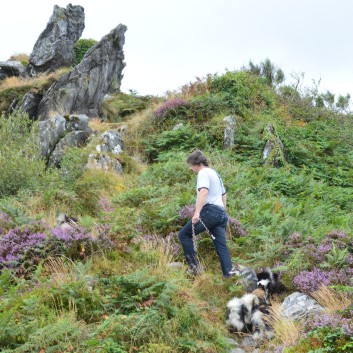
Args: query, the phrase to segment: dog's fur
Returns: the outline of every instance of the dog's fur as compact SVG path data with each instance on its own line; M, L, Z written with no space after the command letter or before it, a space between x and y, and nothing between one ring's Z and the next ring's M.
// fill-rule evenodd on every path
M267 267L261 271L261 272L257 274L258 281L257 286L265 291L268 297L270 297L274 294L278 294L282 291L284 287L280 282L278 273L273 273L271 269Z
M269 296L280 293L283 288L280 282L278 273L273 273L269 267L264 268L261 272L257 273L251 268L245 267L238 265L235 269L234 273L242 278L242 282L244 290L249 293L253 292L258 287L262 288L267 294Z
M234 273L242 278L242 283L245 291L249 293L253 291L257 288L258 280L256 272L252 269L247 267L244 267L239 265L235 267Z
M240 298L234 298L228 302L227 309L226 324L231 332L237 332L250 333L255 340L263 339L265 333L269 339L271 334L263 319L263 315L268 314L267 308L269 304L266 292L259 288L251 293L247 293Z

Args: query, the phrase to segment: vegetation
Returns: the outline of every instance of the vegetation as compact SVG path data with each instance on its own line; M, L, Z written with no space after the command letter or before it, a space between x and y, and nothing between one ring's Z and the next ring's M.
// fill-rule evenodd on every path
M96 40L92 39L85 39L81 38L75 43L74 47L75 59L73 65L74 66L78 65L80 63L84 56L90 48L94 46L97 42Z
M227 300L244 293L238 279L223 280L211 239L206 236L199 240L199 255L206 272L194 279L187 277L183 268L171 267L170 263L183 260L177 233L190 216L195 198L195 177L186 167L185 158L195 147L203 149L223 178L228 194L228 242L233 261L257 269L264 266L276 267L288 291L275 299L279 304L287 294L298 290L313 296L327 311L308 322L295 322L281 316L278 305L273 304L270 323L275 332L275 338L262 344L258 352L352 352L352 346L353 202L352 180L353 142L352 115L349 110L349 95L342 98L319 92L317 86L302 91L298 82L287 86L283 72L268 60L257 65L250 63L248 68L204 77L186 85L176 92L168 92L164 98L140 97L135 92L114 95L102 104L103 120L90 121L95 130L102 131L123 124L127 126L124 152L119 158L124 168L124 175L85 169L86 161L92 147L68 149L60 169L49 168L39 157L36 141L36 124L21 113L5 114L10 97L1 105L0 132L0 290L0 347L3 352L229 352L228 333L223 322ZM271 123L284 146L283 163L276 167L263 161L262 152L267 139L266 126ZM236 117L235 144L229 149L223 149L224 117L229 115ZM60 211L78 218L78 227L68 231L56 226L56 217ZM0 100L10 94L23 95L20 87L5 81L0 88Z

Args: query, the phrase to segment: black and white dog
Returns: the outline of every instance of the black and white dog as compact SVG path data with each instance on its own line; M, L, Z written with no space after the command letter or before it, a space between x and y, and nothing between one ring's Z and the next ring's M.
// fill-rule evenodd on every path
M269 267L265 267L261 272L257 273L257 278L258 280L257 287L262 288L266 293L268 297L269 298L273 296L273 294L278 294L285 289L283 285L280 281L279 274L277 273L273 273L271 269Z
M263 339L265 334L269 338L273 337L272 331L270 329L265 323L264 319L264 315L268 314L268 309L269 303L265 291L259 288L251 293L247 293L240 298L234 298L227 303L227 307L226 324L231 332L247 333L252 335L253 339L258 340Z
M276 293L276 294L280 293L282 287L283 287L280 283L279 276L277 273L273 273L269 267L264 268L261 272L257 273L252 269L244 266L238 265L235 269L233 273L241 277L243 286L245 291L249 293L253 291L258 287L262 288L266 292L269 297Z

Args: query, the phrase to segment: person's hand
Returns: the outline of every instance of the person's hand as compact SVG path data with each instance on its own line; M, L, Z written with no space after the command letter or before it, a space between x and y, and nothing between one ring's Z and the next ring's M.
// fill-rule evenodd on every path
M199 222L200 218L200 214L199 213L195 213L192 218L192 224L197 224L195 223Z

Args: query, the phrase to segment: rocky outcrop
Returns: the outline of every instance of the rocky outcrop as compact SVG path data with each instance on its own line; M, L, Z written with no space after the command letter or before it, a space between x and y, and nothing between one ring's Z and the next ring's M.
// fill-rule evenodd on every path
M223 120L225 123L224 134L223 143L223 147L224 149L228 149L234 146L234 139L236 124L236 118L233 116L226 116Z
M99 107L104 97L112 87L120 87L124 65L124 58L123 47L125 40L124 32L128 29L125 25L120 24L88 51L80 63L72 71L65 75L49 89L43 98L40 104L38 114L41 120L45 120L52 116L59 114L64 115L75 113L85 114L90 117L98 116Z
M123 174L123 168L120 162L115 158L113 158L106 154L102 154L98 153L99 154L90 154L89 157L88 162L86 166L89 169L99 169L105 171L111 171L117 174Z
M100 143L96 146L96 150L99 152L110 152L117 155L121 153L124 147L123 139L121 134L119 130L117 129L115 130L108 130L101 135L100 139Z
M2 80L8 77L17 76L21 77L25 77L26 75L26 70L24 66L18 61L1 61L0 64L0 80Z
M28 73L33 76L41 72L51 72L61 67L71 66L74 61L74 44L81 36L85 26L84 23L85 17L84 12L84 8L80 6L74 6L70 4L65 9L55 5L53 12L45 29L40 35L34 47L29 59L29 64L27 67Z
M89 159L87 164L87 168L94 169L100 169L106 171L110 170L118 174L122 174L123 170L122 166L117 157L118 155L122 153L124 147L123 138L123 132L126 128L124 125L122 128L114 130L109 130L103 133L99 138L99 142L95 150L99 153L89 154Z
M47 160L49 165L59 166L62 159L65 153L66 148L74 146L81 146L85 144L92 131L88 125L89 119L86 115L70 115L67 119L59 115L55 117L39 123L39 129L38 133L39 137L39 142L41 149L41 155Z
M286 317L296 320L305 319L315 314L320 313L324 310L322 306L318 304L315 300L308 296L302 293L298 292L294 292L285 299L282 305L281 310L281 314Z
M37 117L38 108L43 95L44 94L40 93L29 91L23 96L20 107L20 110L27 113L30 118L34 118Z
M276 167L282 166L285 164L284 153L284 147L282 142L279 137L278 137L272 124L268 124L268 125L264 131L263 140L266 141L262 156L264 161L264 164L269 165Z

